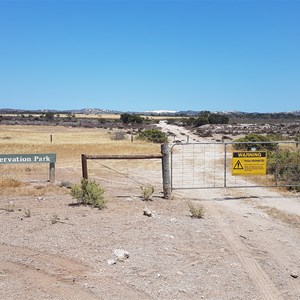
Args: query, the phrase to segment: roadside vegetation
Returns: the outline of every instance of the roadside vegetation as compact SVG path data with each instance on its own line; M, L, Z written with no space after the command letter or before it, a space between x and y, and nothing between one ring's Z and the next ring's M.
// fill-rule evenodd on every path
M139 140L148 141L146 142L160 143L158 144L166 143L168 142L168 138L166 134L163 132L157 129L149 129L151 130L146 130L139 133L137 139Z
M276 135L271 135L267 136L256 134L249 134L242 138L236 139L235 142L241 142L241 144L235 144L234 147L237 150L242 150L249 151L252 149L258 151L267 151L267 173L277 177L277 181L283 185L286 185L288 189L293 190L300 191L300 186L295 186L300 184L300 152L299 145L291 144L283 144L285 146L277 147L276 141L284 141L284 137Z
M190 117L187 119L185 119L185 125L190 126L198 127L203 125L210 124L228 124L229 122L229 117L223 114L220 114L212 113L208 111L202 111L195 117Z
M104 194L104 190L99 184L92 180L84 179L82 179L80 184L75 184L71 189L71 196L76 199L78 204L87 205L98 208L100 210L106 207L106 202L103 195Z

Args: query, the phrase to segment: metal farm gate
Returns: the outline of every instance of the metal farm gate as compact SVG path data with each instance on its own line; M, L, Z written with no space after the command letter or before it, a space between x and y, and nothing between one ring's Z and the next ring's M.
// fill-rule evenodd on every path
M296 187L300 187L300 163L299 142L274 142L270 143L248 142L241 143L229 142L216 142L214 143L198 143L174 144L171 148L171 189L197 189L214 188L261 187L279 187L283 186Z

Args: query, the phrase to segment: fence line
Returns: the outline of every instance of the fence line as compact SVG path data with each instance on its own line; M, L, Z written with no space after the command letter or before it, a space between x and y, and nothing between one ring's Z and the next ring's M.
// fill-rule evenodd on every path
M146 154L126 155L91 155L83 154L81 155L82 167L82 177L88 180L88 171L87 160L137 160L162 159L162 169L163 187L164 199L171 199L170 169L169 164L170 159L170 155L169 148L167 144L163 144L161 147L161 154L157 154L155 155L151 154L145 155Z

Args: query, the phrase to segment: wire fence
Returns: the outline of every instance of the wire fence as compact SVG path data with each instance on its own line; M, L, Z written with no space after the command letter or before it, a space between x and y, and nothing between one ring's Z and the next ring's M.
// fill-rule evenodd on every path
M120 160L116 159L94 159L90 158L88 165L88 178L96 181L107 191L116 195L134 197L141 195L141 187L148 186L154 186L156 195L162 191L162 173L161 160L140 160L124 159Z
M174 144L171 148L171 189L193 189L235 187L283 186L288 187L300 187L300 163L299 142L250 143L252 142L236 143L198 143ZM253 158L255 152L258 156L262 154L266 157ZM234 157L236 152L238 158Z

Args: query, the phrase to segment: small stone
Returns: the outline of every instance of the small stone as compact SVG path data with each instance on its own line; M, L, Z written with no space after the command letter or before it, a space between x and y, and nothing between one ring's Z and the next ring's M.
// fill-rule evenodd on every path
M151 210L146 207L145 206L143 213L143 215L150 217L152 217L152 213Z
M299 274L295 271L291 271L290 274L291 277L294 278L298 278Z
M171 218L170 221L172 223L176 223L178 221L174 218Z
M112 265L116 264L116 261L112 259L109 259L108 261L108 265Z
M126 250L120 249L116 249L113 251L115 256L116 256L119 261L122 261L129 258L129 254Z

